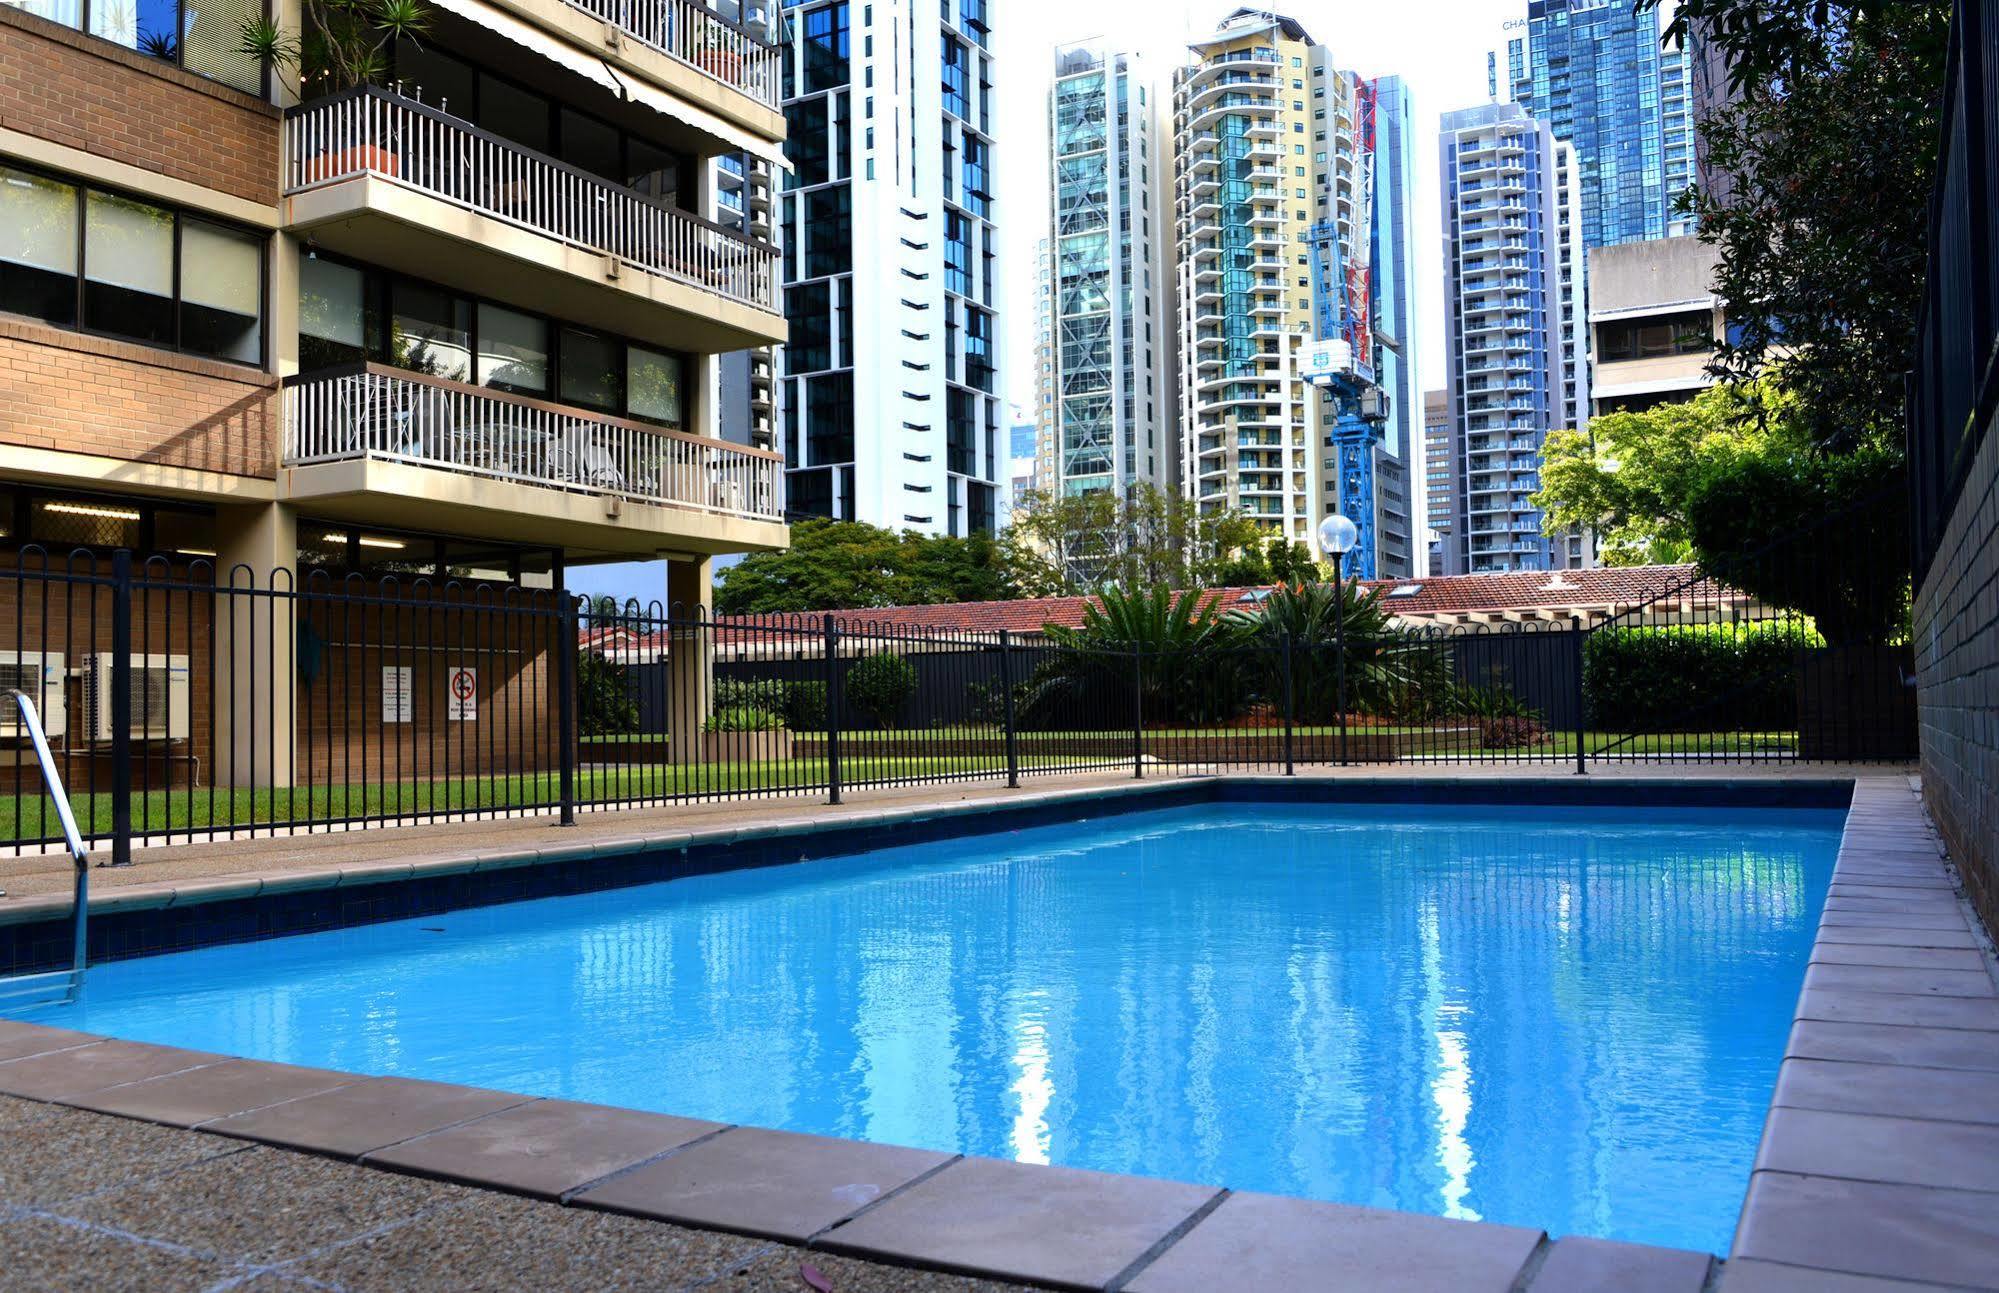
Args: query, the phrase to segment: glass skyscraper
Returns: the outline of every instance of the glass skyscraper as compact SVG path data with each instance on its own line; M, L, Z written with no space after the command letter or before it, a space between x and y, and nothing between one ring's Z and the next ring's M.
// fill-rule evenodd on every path
M1507 63L1513 99L1551 127L1555 138L1571 144L1579 171L1583 244L1589 248L1690 233L1690 223L1674 206L1693 176L1692 63L1687 51L1661 47L1661 31L1670 7L1635 14L1631 0L1529 0L1526 35L1508 40Z

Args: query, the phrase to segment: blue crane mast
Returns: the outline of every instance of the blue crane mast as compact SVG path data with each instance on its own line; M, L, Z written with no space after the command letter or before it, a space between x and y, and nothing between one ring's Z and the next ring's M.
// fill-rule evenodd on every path
M1356 524L1359 538L1344 560L1345 576L1364 579L1376 578L1378 547L1375 495L1374 447L1383 440L1388 400L1375 381L1371 253L1376 97L1372 82L1357 85L1356 198L1347 237L1342 236L1338 221L1318 220L1308 232L1318 354L1308 360L1308 377L1321 387L1336 413L1331 439L1337 455L1338 510Z

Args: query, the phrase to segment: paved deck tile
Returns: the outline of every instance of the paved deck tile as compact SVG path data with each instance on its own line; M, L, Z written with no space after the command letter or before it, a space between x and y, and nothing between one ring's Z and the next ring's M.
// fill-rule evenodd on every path
M1916 1186L1881 1184L1765 1171L1754 1175L1733 1250L1736 1255L1824 1269L1985 1289L1999 1288L1999 1210L1990 1194Z
M522 1103L529 1097L447 1084L391 1077L376 1078L213 1122L204 1128L229 1136L324 1153L356 1156L460 1122Z
M36 1217L0 1221L0 1285L49 1290L195 1290L207 1288L232 1274L230 1268L204 1255L173 1246L135 1243L57 1219Z
M1933 1119L1999 1125L1999 1074L1953 1069L1932 1069L1903 1064L1869 1064L1791 1058L1783 1064L1772 1101L1775 1105L1916 1119Z
M574 1203L629 1213L801 1242L954 1157L945 1153L752 1128L736 1128L575 1195Z
M1773 1109L1756 1163L1757 1169L1900 1184L1928 1185L1956 1189L1999 1191L1999 1127L1787 1107Z
M818 1242L829 1249L1032 1283L1100 1288L1170 1235L1219 1193L1213 1187L984 1158L963 1158L823 1236Z
M1703 1293L1714 1261L1710 1254L1573 1236L1553 1244L1529 1286L1531 1293Z
M477 1193L455 1186L387 1172L358 1172L340 1161L250 1146L243 1151L108 1191L74 1206L70 1214L85 1221L259 1265L285 1260L404 1221L428 1210L482 1198Z
M1733 1259L1724 1266L1717 1293L1948 1293L1948 1286L1869 1276L1847 1274L1746 1259Z
M1999 1033L1975 1030L1802 1019L1793 1026L1786 1053L1790 1057L1867 1062L1899 1063L1923 1067L1999 1071Z
M1833 909L1825 912L1822 918L1822 928L1848 927L1967 932L1967 927L1961 914L1954 911L1896 911L1890 912L1844 911Z
M106 1039L98 1035L10 1020L0 1020L0 1061L8 1061L51 1051L89 1044Z
M228 1057L202 1052L112 1040L99 1043L45 1053L0 1063L0 1092L34 1099L57 1099L221 1062Z
M810 1265L839 1293L1019 1293L1023 1285L956 1274L871 1263L826 1252L807 1252L775 1246L762 1256L725 1273L702 1285L699 1293L810 1293L800 1271Z
M1987 975L1983 954L1973 949L1871 945L1821 942L1813 948L1810 959L1814 965L1856 965L1972 971Z
M220 1063L69 1097L62 1102L79 1107L177 1126L189 1127L366 1080L353 1074L250 1060L230 1060Z
M1841 1022L1870 1023L1999 1031L1999 999L1927 997L1853 989L1809 988L1799 997L1798 1018Z
M1541 1240L1539 1232L1513 1227L1457 1221L1377 1209L1339 1206L1265 1194L1233 1193L1129 1282L1130 1293L1208 1293L1222 1289L1349 1289L1380 1293L1507 1293Z
M167 1128L47 1105L36 1105L34 1113L9 1120L0 1131L0 1204L47 1206L126 1183L137 1176L183 1168L197 1162L241 1152L242 1146L222 1139L191 1135Z
M1887 929L1846 925L1821 927L1817 941L1820 946L1832 943L1897 946L1977 949L1982 944L1968 928L1931 930Z
M1811 964L1806 977L1806 986L1813 988L1835 988L1923 995L1965 997L1991 997L1996 994L1991 976L1982 968L1957 970L1916 967L1899 967L1826 963Z
M496 1186L554 1198L617 1171L723 1129L724 1124L559 1100L538 1100L417 1138L367 1156L366 1162L472 1183Z

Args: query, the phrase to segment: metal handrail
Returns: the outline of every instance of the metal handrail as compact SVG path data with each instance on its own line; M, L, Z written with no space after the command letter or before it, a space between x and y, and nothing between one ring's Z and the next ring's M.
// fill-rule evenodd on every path
M72 950L73 962L65 995L65 1001L74 1000L80 990L87 963L88 875L88 850L81 836L68 795L54 760L44 728L33 700L25 692L15 689L8 692L18 706L23 727L29 734L43 777L47 792L55 805L67 846L75 864ZM50 975L30 975L15 979L15 985L49 979Z

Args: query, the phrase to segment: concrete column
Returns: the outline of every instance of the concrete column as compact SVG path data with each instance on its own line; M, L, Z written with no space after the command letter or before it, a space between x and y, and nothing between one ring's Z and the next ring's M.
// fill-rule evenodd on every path
M671 751L675 763L699 762L702 728L712 709L713 675L713 635L688 626L697 618L705 619L710 590L712 562L706 557L697 559L674 558L668 561L667 602L675 623L668 637L668 717Z
M217 509L217 533L214 706L216 728L209 780L224 787L267 787L292 785L302 739L296 730L296 692L299 674L298 609L293 599L297 542L296 519L288 503L224 505Z

